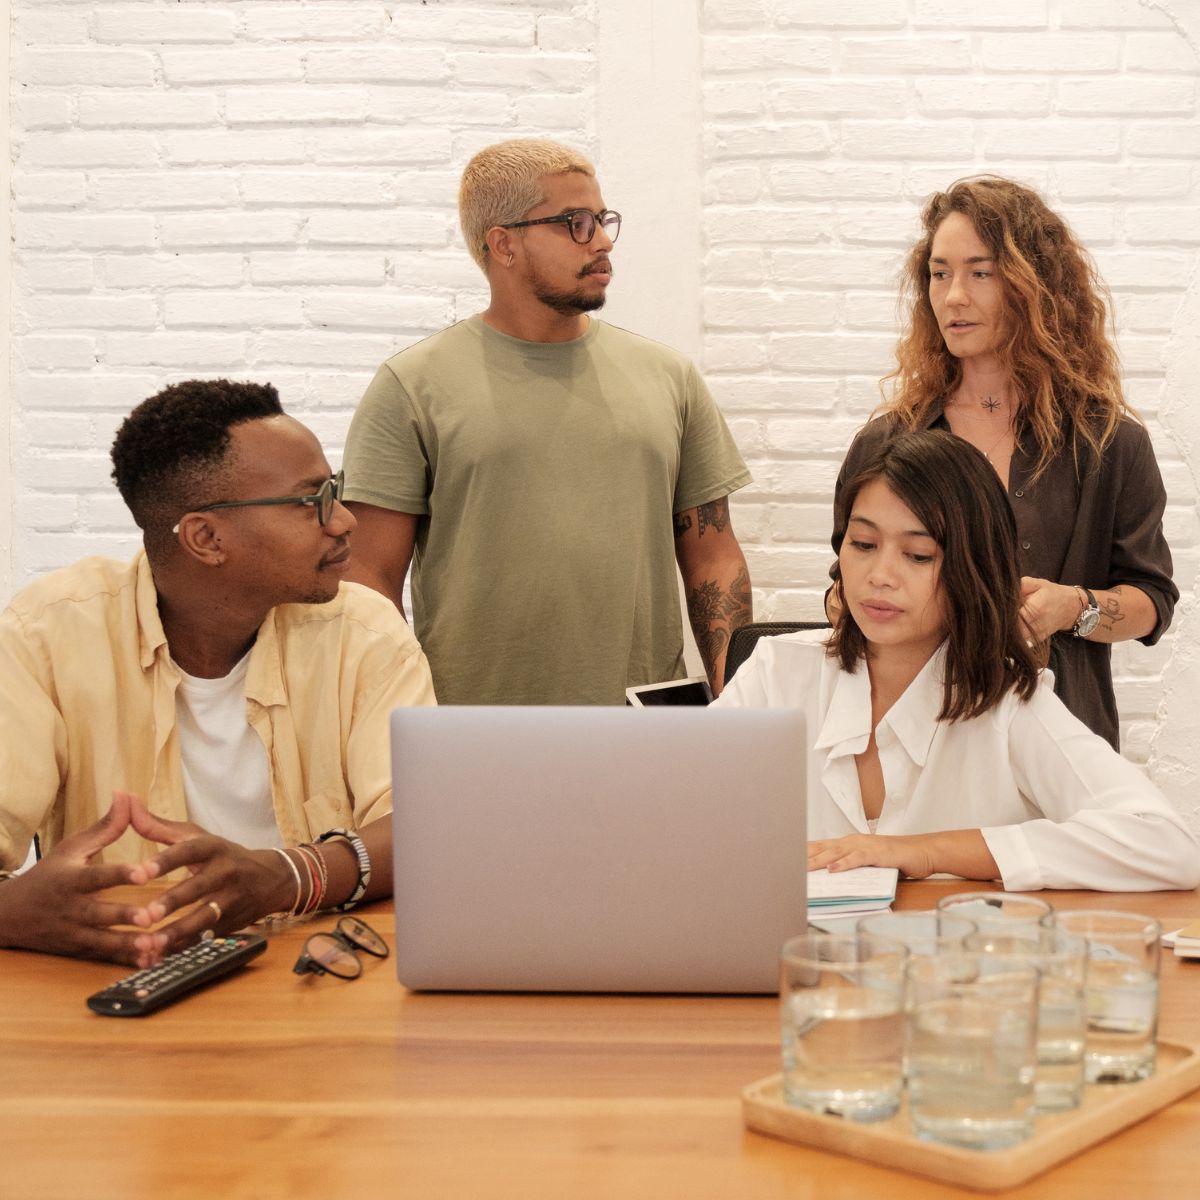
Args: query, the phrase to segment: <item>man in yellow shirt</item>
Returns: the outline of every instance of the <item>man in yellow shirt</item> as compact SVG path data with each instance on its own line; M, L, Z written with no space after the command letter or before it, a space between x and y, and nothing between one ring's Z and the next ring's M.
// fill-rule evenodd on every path
M273 386L217 380L176 384L141 404L121 426L113 446L114 479L143 534L144 549L129 563L93 557L39 579L14 597L0 623L0 936L0 944L147 966L207 930L233 930L272 912L338 908L391 893L389 714L397 706L434 703L430 672L419 645L393 605L368 588L344 582L355 519L340 503L341 489L311 431L283 412ZM113 884L144 883L183 867L187 876L147 904L115 903L96 894ZM45 858L15 875L39 829Z

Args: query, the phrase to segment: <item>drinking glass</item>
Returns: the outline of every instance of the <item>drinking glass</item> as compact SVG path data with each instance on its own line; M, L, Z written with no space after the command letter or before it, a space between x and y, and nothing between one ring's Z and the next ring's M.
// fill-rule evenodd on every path
M1086 910L1060 913L1059 924L1064 931L1084 938L1088 942L1087 997L1087 1024L1085 1071L1088 1082L1131 1082L1149 1078L1155 1071L1159 993L1159 949L1162 930L1158 921L1142 915L1098 910Z
M965 939L964 948L968 951L1026 959L1038 968L1041 974L1039 994L1035 1096L1038 1113L1065 1111L1078 1107L1082 1100L1084 1079L1084 1054L1087 1023L1086 1010L1086 983L1088 946L1084 939L1057 931L1049 938L1037 935L1026 937L989 931L972 934Z
M1032 1135L1035 1116L1035 1079L1039 972L1030 962L996 955L963 953L911 957L907 965L908 1005L906 1049L909 1110L914 1132L919 1139L981 1150L1001 1149L1015 1145Z
M964 938L976 931L976 926L972 921L949 914L940 914L935 910L922 911L895 911L870 915L862 918L857 923L857 930L861 933L887 938L905 945L911 955L922 954L927 955L962 949Z
M901 1095L904 992L904 964L909 952L894 942L865 935L809 933L788 940L781 953L781 1009L784 1097L793 1106L864 1122L883 1119L897 1112Z
M980 891L953 894L940 899L937 904L937 912L971 920L981 932L990 929L1011 934L1026 931L1053 930L1055 923L1055 911L1048 902L1034 897L991 891Z

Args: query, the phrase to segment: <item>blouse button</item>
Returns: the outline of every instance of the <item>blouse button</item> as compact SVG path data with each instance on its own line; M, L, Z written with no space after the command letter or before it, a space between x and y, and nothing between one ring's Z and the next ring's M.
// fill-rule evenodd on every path
M1026 540L1021 543L1023 550L1030 550L1031 543Z
M1023 489L1017 489L1014 494L1019 498L1023 497L1024 493Z

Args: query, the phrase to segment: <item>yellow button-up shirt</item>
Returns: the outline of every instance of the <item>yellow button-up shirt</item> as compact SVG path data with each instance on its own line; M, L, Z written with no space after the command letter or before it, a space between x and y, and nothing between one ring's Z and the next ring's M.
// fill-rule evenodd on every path
M96 821L109 807L113 788L138 793L153 813L174 820L187 820L174 701L180 674L171 657L158 612L156 588L144 552L127 564L95 556L48 575L21 591L0 617L0 868L13 869L25 860L34 832L40 830L44 848ZM391 783L388 718L395 707L435 703L428 665L411 630L389 600L365 587L343 582L336 598L325 604L284 604L271 610L257 633L246 675L246 717L266 747L275 817L285 845L311 839L332 827L357 828L391 811ZM129 829L98 861L135 861L156 851Z

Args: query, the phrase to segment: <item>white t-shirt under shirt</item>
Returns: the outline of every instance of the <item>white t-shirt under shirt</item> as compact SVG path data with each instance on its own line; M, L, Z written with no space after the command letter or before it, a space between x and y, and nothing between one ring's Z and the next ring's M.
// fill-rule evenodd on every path
M967 721L941 722L943 646L880 721L875 732L886 795L876 828L879 835L904 835L956 829L980 829L1008 891L1048 888L1130 891L1194 888L1200 881L1200 848L1182 819L1143 773L1075 718L1054 694L1052 676L1044 671L1034 696L1024 703L1011 693L986 714ZM871 731L870 681L865 665L849 674L825 654L822 631L763 638L715 703L735 707L792 707L805 713L811 749L808 766L808 832L813 840L868 832L854 756L866 750Z
M250 656L248 652L226 676L217 679L197 678L182 671L175 697L182 773L189 819L207 831L246 847L258 849L283 846L272 805L266 749L246 718L245 683Z

